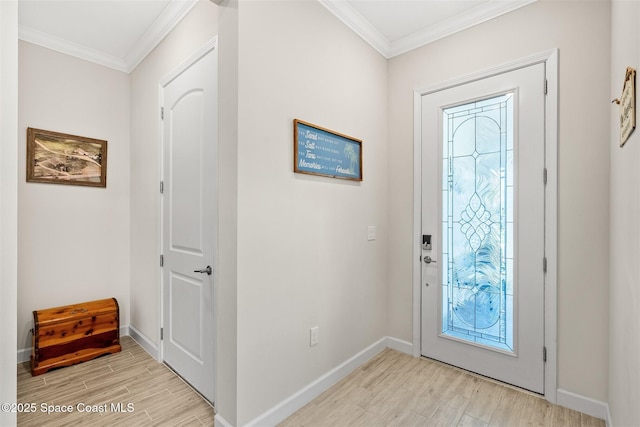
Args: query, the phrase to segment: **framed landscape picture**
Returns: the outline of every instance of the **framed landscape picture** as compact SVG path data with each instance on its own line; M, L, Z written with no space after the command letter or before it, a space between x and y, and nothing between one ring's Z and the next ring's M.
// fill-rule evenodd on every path
M101 187L106 187L107 157L107 141L32 128L27 128L27 182L32 182Z

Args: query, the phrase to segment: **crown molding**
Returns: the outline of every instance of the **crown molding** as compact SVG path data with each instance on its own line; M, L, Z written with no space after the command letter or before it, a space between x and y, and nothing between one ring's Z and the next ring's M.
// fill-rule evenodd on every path
M392 48L391 42L355 9L350 4L343 0L317 0L327 9L359 36L387 59Z
M20 25L18 35L19 39L78 58L124 72L129 72L127 65L123 59L108 55L100 51L60 38L51 35L31 28Z
M389 53L389 58L396 56L456 33L472 27L500 16L535 2L539 0L515 0L511 1L497 0L491 0L481 5L473 8L465 12L399 39L392 43L392 47Z
M383 56L388 59L512 11L539 0L491 0L466 12L392 42L379 31L345 0L317 0L322 5ZM23 40L79 58L127 73L132 72L142 61L170 32L188 13L198 2L198 0L172 0L169 4L135 44L125 58L119 58L91 48L24 26L19 26L19 38Z
M374 27L356 10L344 0L317 0L353 31L387 59L391 58L471 27L487 21L537 1L539 0L492 0L446 20L392 42Z
M198 0L172 0L169 4L134 45L125 58L116 57L80 44L76 43L24 26L19 26L19 39L69 55L120 71L127 73L132 72L142 61L170 32L188 13L198 2Z
M129 72L133 71L144 59L171 31L189 12L198 2L198 0L172 0L159 16L136 43L124 60L126 62Z

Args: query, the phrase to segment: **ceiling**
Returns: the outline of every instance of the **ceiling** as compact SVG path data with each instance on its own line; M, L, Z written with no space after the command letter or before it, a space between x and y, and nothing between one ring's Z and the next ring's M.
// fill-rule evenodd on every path
M19 0L19 35L20 39L126 72L131 72L191 9L199 0ZM537 0L317 0L326 8L385 57L390 58L436 40L529 4Z
M317 0L385 57L390 58L499 16L534 2L538 0Z
M62 52L125 72L131 72L196 4L198 0L19 0L19 38L26 41Z

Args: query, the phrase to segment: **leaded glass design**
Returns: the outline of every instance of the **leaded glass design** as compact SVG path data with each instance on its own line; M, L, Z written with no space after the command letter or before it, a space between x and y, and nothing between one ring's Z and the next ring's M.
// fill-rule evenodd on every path
M442 331L444 335L507 351L513 351L513 153L513 92L502 95L449 108L443 110L443 233L442 246L443 272Z

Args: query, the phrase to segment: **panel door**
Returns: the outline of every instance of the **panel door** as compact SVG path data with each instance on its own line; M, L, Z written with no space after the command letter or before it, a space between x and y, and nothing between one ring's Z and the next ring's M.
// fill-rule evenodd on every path
M163 278L163 355L165 362L212 403L214 398L214 291L215 267L214 263L216 208L217 82L217 51L213 49L186 68L163 88L164 109L163 128L163 253L164 257Z
M422 235L431 235L431 248L422 250L422 291L421 350L423 355L540 393L544 393L544 179L544 64L538 64L432 93L422 97Z

